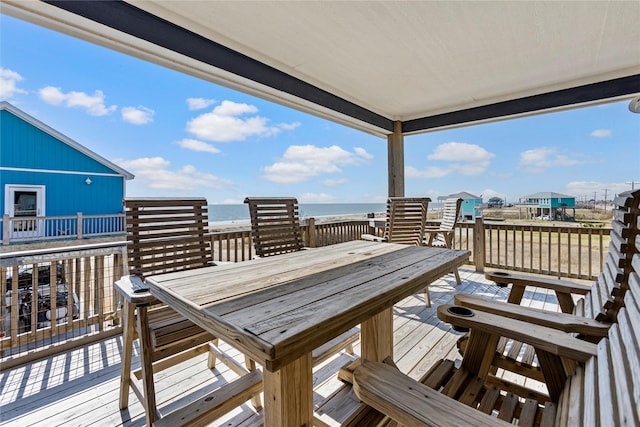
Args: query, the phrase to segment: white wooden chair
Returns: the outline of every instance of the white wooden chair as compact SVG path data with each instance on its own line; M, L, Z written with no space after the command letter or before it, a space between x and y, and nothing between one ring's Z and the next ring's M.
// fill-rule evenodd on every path
M460 211L462 200L463 199L449 198L445 200L443 211L443 217L440 225L435 227L427 226L425 230L425 244L428 246L444 247L452 249L455 231L454 230L460 215ZM452 272L455 276L456 282L459 285L461 281L457 268Z

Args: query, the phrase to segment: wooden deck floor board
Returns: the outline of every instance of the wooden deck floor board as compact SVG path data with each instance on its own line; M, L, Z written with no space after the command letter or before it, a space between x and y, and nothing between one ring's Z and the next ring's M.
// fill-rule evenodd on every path
M117 336L103 341L0 373L0 425L60 426L65 425L143 426L145 420L142 406L132 392L128 411L119 411L118 403L120 367L121 337ZM430 286L432 307L425 307L424 294L417 294L402 301L394 307L394 333L395 341L394 356L401 370L417 378L441 358L460 359L455 343L461 334L452 331L448 324L439 321L435 314L438 305L452 302L456 292L472 293L502 300L506 299L508 290L496 287L481 275L463 267L460 272L463 283L456 287L453 275L447 275ZM352 360L354 356L341 354L317 367L314 373L314 406L318 417L328 425L336 426L348 420L359 403L350 386L342 383L334 375L338 368ZM222 364L217 364L214 373L206 369L206 354L161 372L155 379L160 412L168 411L185 397L176 396L176 392L186 393L215 378L220 382L232 380L236 375ZM248 402L210 425L248 427L261 425L261 414L257 414ZM554 296L541 292L525 293L529 304L549 309L558 306ZM240 359L243 355L222 342L223 348ZM134 350L134 366L138 365L137 346ZM354 349L359 355L359 343Z

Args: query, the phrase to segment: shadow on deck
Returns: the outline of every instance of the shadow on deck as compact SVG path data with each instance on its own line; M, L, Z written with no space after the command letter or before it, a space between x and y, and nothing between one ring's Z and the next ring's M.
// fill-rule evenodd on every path
M133 394L128 410L120 411L118 405L122 342L121 335L0 373L0 425L48 426L75 425L144 426L145 422L144 410ZM425 306L424 294L417 294L402 301L394 307L394 359L401 370L417 379L441 358L460 359L455 343L460 335L436 317L437 305L451 303L456 292L471 293L505 301L509 288L500 288L485 280L483 275L463 267L460 271L462 284L456 287L453 275L447 275L430 286L431 308ZM353 356L342 353L314 368L314 404L317 419L331 426L350 424L352 413L360 405L350 386L339 381L335 374L339 368L352 360ZM221 363L212 371L206 369L206 354L156 374L156 391L159 410L166 413L181 403L178 393L189 394L204 383L211 384L202 394L236 377ZM255 413L251 404L247 403L210 425L216 426L248 426L261 425L261 415ZM525 304L550 310L557 310L557 302L554 295L542 290L533 290L525 294ZM225 347L232 355L243 358L234 348ZM533 383L529 387L544 387Z

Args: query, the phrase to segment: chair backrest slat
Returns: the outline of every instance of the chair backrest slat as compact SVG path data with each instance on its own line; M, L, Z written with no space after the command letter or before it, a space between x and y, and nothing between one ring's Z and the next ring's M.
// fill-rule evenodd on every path
M210 264L211 256L206 235L208 230L207 215L207 203L205 198L149 198L133 199L129 198L124 200L127 229L129 274L145 277L149 275L202 267Z
M623 300L627 289L634 255L640 252L636 241L640 233L640 226L637 221L640 217L640 190L624 192L615 198L616 207L613 212L612 228L610 234L609 252L603 265L601 272L592 287L592 304L594 318L601 321L615 322L619 308L625 304Z
M609 329L607 338L600 340L597 357L585 364L584 397L582 418L569 418L563 425L574 425L579 424L587 426L610 425L619 425L640 426L640 191L623 193L614 200L618 206L614 212L613 233L621 237L611 240L609 257L598 280L607 277L619 287L613 289L614 295L613 300L602 301L605 307L603 313L607 314L607 320L616 322ZM564 393L569 393L567 383ZM601 312L599 317L606 317ZM592 298L596 296L592 291Z
M248 204L251 221L251 233L256 255L263 257L297 251L303 248L302 234L300 225L298 203L296 198L291 197L269 198L247 197L244 202Z
M443 208L442 219L439 228L442 232L435 234L431 237L431 244L438 246L446 246L446 242L445 233L452 233L457 223L460 213L462 199L458 198L449 198L445 200Z
M429 198L412 198L390 197L387 202L387 223L385 229L385 237L388 242L416 245L418 246L422 245L424 235Z
M455 226L458 220L460 213L462 199L458 198L449 198L445 200L443 208L443 217L440 226L441 230L442 229L452 230Z

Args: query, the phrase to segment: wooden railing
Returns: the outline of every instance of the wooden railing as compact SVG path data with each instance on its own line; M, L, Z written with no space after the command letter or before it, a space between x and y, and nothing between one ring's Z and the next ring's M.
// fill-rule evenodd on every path
M607 227L596 228L576 226L516 224L486 221L476 217L476 223L462 223L457 225L454 243L454 248L472 251L471 263L475 264L477 271L482 271L487 267L549 275L560 277L595 280L600 271L608 249L611 228Z
M454 248L471 251L470 263L475 264L478 271L482 271L486 267L498 268L563 277L594 280L599 273L608 249L610 228L596 228L550 225L532 225L512 224L501 222L484 222L478 217L475 223L469 222L457 223L455 231ZM316 224L314 218L303 221L303 239L307 247L319 247L357 239L363 234L383 235L384 229L380 220L375 226L367 220L346 221ZM210 234L215 260L237 262L251 259L253 255L249 228L230 232L219 232ZM429 221L428 225L437 225L438 221Z
M118 295L113 290L113 284L125 271L123 254L126 247L124 242L117 242L0 254L0 293L6 297L0 299L0 370L49 354L100 339L121 332ZM459 223L456 228L454 248L472 251L469 264L474 264L477 271L490 267L585 279L595 279L607 254L610 228L588 228L545 225L523 225L489 222L484 223L480 217L475 223ZM303 237L306 247L319 247L357 239L363 234L384 235L383 221L375 225L367 220L333 222L316 224L316 220L308 219L303 222ZM215 261L240 262L252 259L254 255L249 228L210 233L212 256ZM27 296L33 288L39 289L29 300ZM39 272L28 276L28 270Z
M48 241L62 239L80 239L92 237L125 235L124 214L88 215L79 213L74 216L14 217L5 214L2 218L2 243L6 245L13 243L20 243L38 241Z
M316 224L315 218L306 218L301 221L303 242L306 247L319 247L359 239L362 234L375 234L382 236L384 229L377 227L371 226L368 220L353 220ZM227 231L223 231L210 233L210 238L214 261L229 262L237 262L249 260L255 256L249 228Z
M90 245L73 246L4 253L0 254L0 355L0 368L5 369L47 355L88 343L121 332L118 309L118 299L112 284L123 275L125 242L114 242Z

